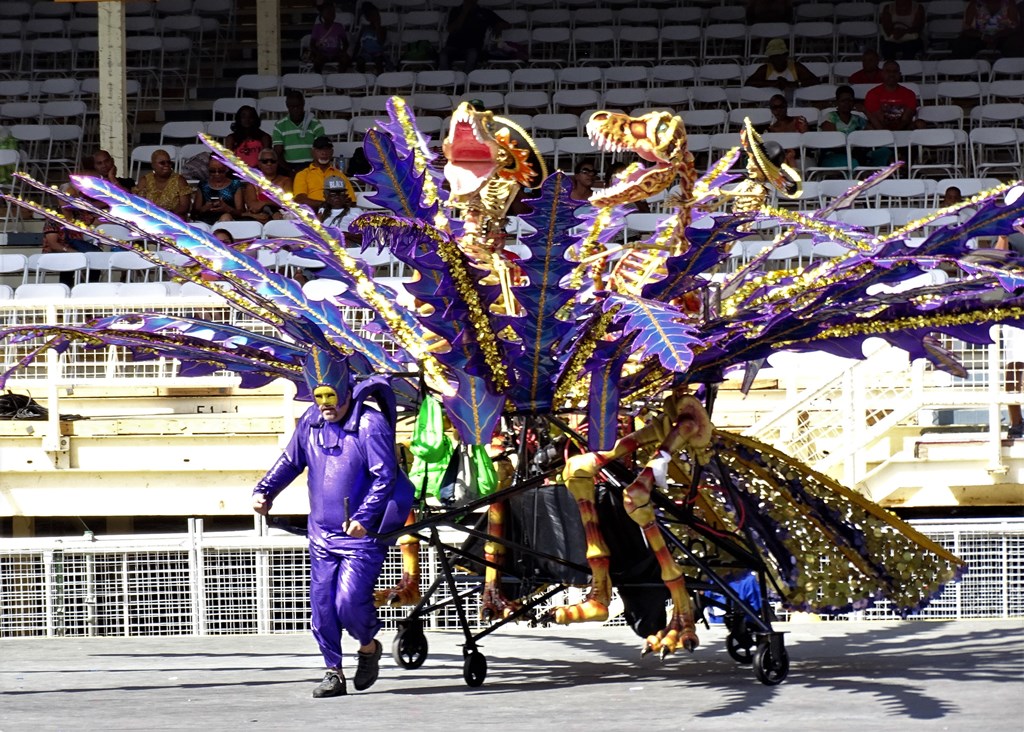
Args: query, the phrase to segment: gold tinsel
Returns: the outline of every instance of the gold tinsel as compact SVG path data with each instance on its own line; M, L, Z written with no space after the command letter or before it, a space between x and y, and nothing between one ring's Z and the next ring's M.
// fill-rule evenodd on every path
M466 305L469 315L469 319L486 364L491 373L493 386L499 391L504 391L509 385L506 367L494 333L477 291L465 266L464 260L454 243L442 240L438 242L438 254L448 266L457 292Z
M810 339L811 341L862 335L873 335L914 329L957 326L990 322L994 323L1005 320L1024 318L1024 307L1009 306L993 308L988 310L961 313L912 316L884 322L857 322L833 327Z
M577 390L579 381L578 376L586 362L592 354L598 342L603 339L619 307L609 311L601 313L594 324L582 337L582 341L577 347L563 372L563 376L554 393L553 403L558 404L568 400L579 404L581 400Z

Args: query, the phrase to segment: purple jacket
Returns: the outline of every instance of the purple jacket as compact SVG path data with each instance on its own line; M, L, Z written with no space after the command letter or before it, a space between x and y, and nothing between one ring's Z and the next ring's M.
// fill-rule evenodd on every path
M414 490L410 481L397 465L394 431L383 414L356 402L346 419L338 423L324 422L316 405L312 406L303 414L287 447L274 465L255 487L254 494L261 494L272 500L306 469L310 504L308 531L310 540L325 546L340 541L352 541L342 530L345 519L344 501L349 500L350 518L357 521L371 533L386 533L401 528L412 505Z

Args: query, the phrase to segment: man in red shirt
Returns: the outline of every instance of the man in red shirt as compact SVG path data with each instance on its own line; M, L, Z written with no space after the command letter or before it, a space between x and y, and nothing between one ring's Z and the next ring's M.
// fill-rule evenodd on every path
M879 66L880 57L877 51L871 48L864 49L862 57L862 67L849 77L849 84L878 84L884 82L882 69Z
M925 126L916 117L918 104L916 96L912 90L900 84L901 76L899 64L891 60L885 62L882 68L883 83L869 90L865 98L864 106L869 122L869 127L873 129L884 129L894 131L910 130Z

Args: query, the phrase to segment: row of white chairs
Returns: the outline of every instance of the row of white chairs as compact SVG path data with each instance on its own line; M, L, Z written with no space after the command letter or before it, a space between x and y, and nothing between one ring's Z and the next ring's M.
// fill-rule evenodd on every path
M685 81L666 81L656 87L643 83L611 88L575 88L552 91L542 87L512 91L475 90L458 95L434 92L410 92L397 90L393 93L358 96L335 94L310 96L306 100L306 110L319 119L343 118L386 114L388 100L396 93L418 114L446 116L460 101L475 100L491 111L509 114L559 113L604 108L627 109L642 106L664 106L679 109L725 109L764 106L779 92L775 89L729 84L726 78L693 86ZM992 121L1002 122L1021 118L1019 113L1024 104L1024 81L1007 80L984 85L967 81L950 81L937 84L905 84L918 98L919 106L954 105L960 108L960 118L970 109L968 120L982 124ZM211 107L214 122L230 122L241 106L250 106L256 109L265 124L270 128L287 113L285 96L276 95L262 98L238 97L216 99ZM791 104L797 107L830 108L835 104L837 85L820 84L793 90ZM3 107L10 107L9 115L31 113L30 103L7 102ZM875 84L852 84L855 98L863 100ZM73 102L53 102L52 105L65 105Z
M688 58L679 62L651 66L621 65L606 67L585 66L475 69L468 74L455 70L390 71L378 74L354 72L334 73L244 74L235 79L236 96L249 97L280 94L289 89L297 89L309 94L343 93L352 96L363 96L392 91L407 93L419 91L453 91L464 83L467 90L512 91L539 88L555 91L560 89L584 87L602 89L623 85L659 86L670 83L717 83L726 81L739 86L762 62L746 62L722 67L721 62L702 64ZM900 60L902 77L906 80L925 84L959 80L985 82L1024 78L1024 57L1005 57L992 62L981 59L941 60ZM809 69L823 81L843 83L862 66L859 61L808 61Z
M80 78L65 75L38 80L26 79L0 79L0 102L45 102L69 100L80 100L85 102L90 112L95 114L98 110L100 86L100 79L95 76ZM133 104L140 92L140 82L136 79L128 79L126 83L126 97L129 104Z
M0 7L0 21L53 19L68 20L75 18L94 18L98 15L96 6L90 3L72 4L56 0L6 0ZM225 16L233 11L233 0L157 0L153 2L149 0L133 0L122 3L127 17L134 17L147 15L162 18L170 16L196 13L217 16Z
M96 16L86 16L72 19L36 18L25 20L12 19L3 22L4 29L0 33L3 37L14 37L29 40L37 38L72 38L91 35L95 36L98 32L98 25ZM205 31L216 31L220 24L216 17L187 14L179 14L172 17L158 18L148 15L126 16L124 28L126 35L176 33L198 27Z

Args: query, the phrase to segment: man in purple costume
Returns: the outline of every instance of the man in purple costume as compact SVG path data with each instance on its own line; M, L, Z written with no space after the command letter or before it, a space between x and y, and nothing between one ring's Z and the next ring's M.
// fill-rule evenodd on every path
M310 504L308 527L311 567L310 594L312 610L312 630L328 669L322 682L312 691L315 698L338 696L348 693L342 666L341 637L343 629L360 643L354 687L361 692L377 681L382 645L375 637L381 626L374 607L373 590L387 553L387 542L374 537L401 528L411 507L415 488L398 466L396 457L394 393L381 379L369 379L351 391L347 363L315 348L305 364L305 376L315 403L303 414L285 451L254 489L254 511L267 516L275 497L306 469ZM366 403L373 397L379 409Z

